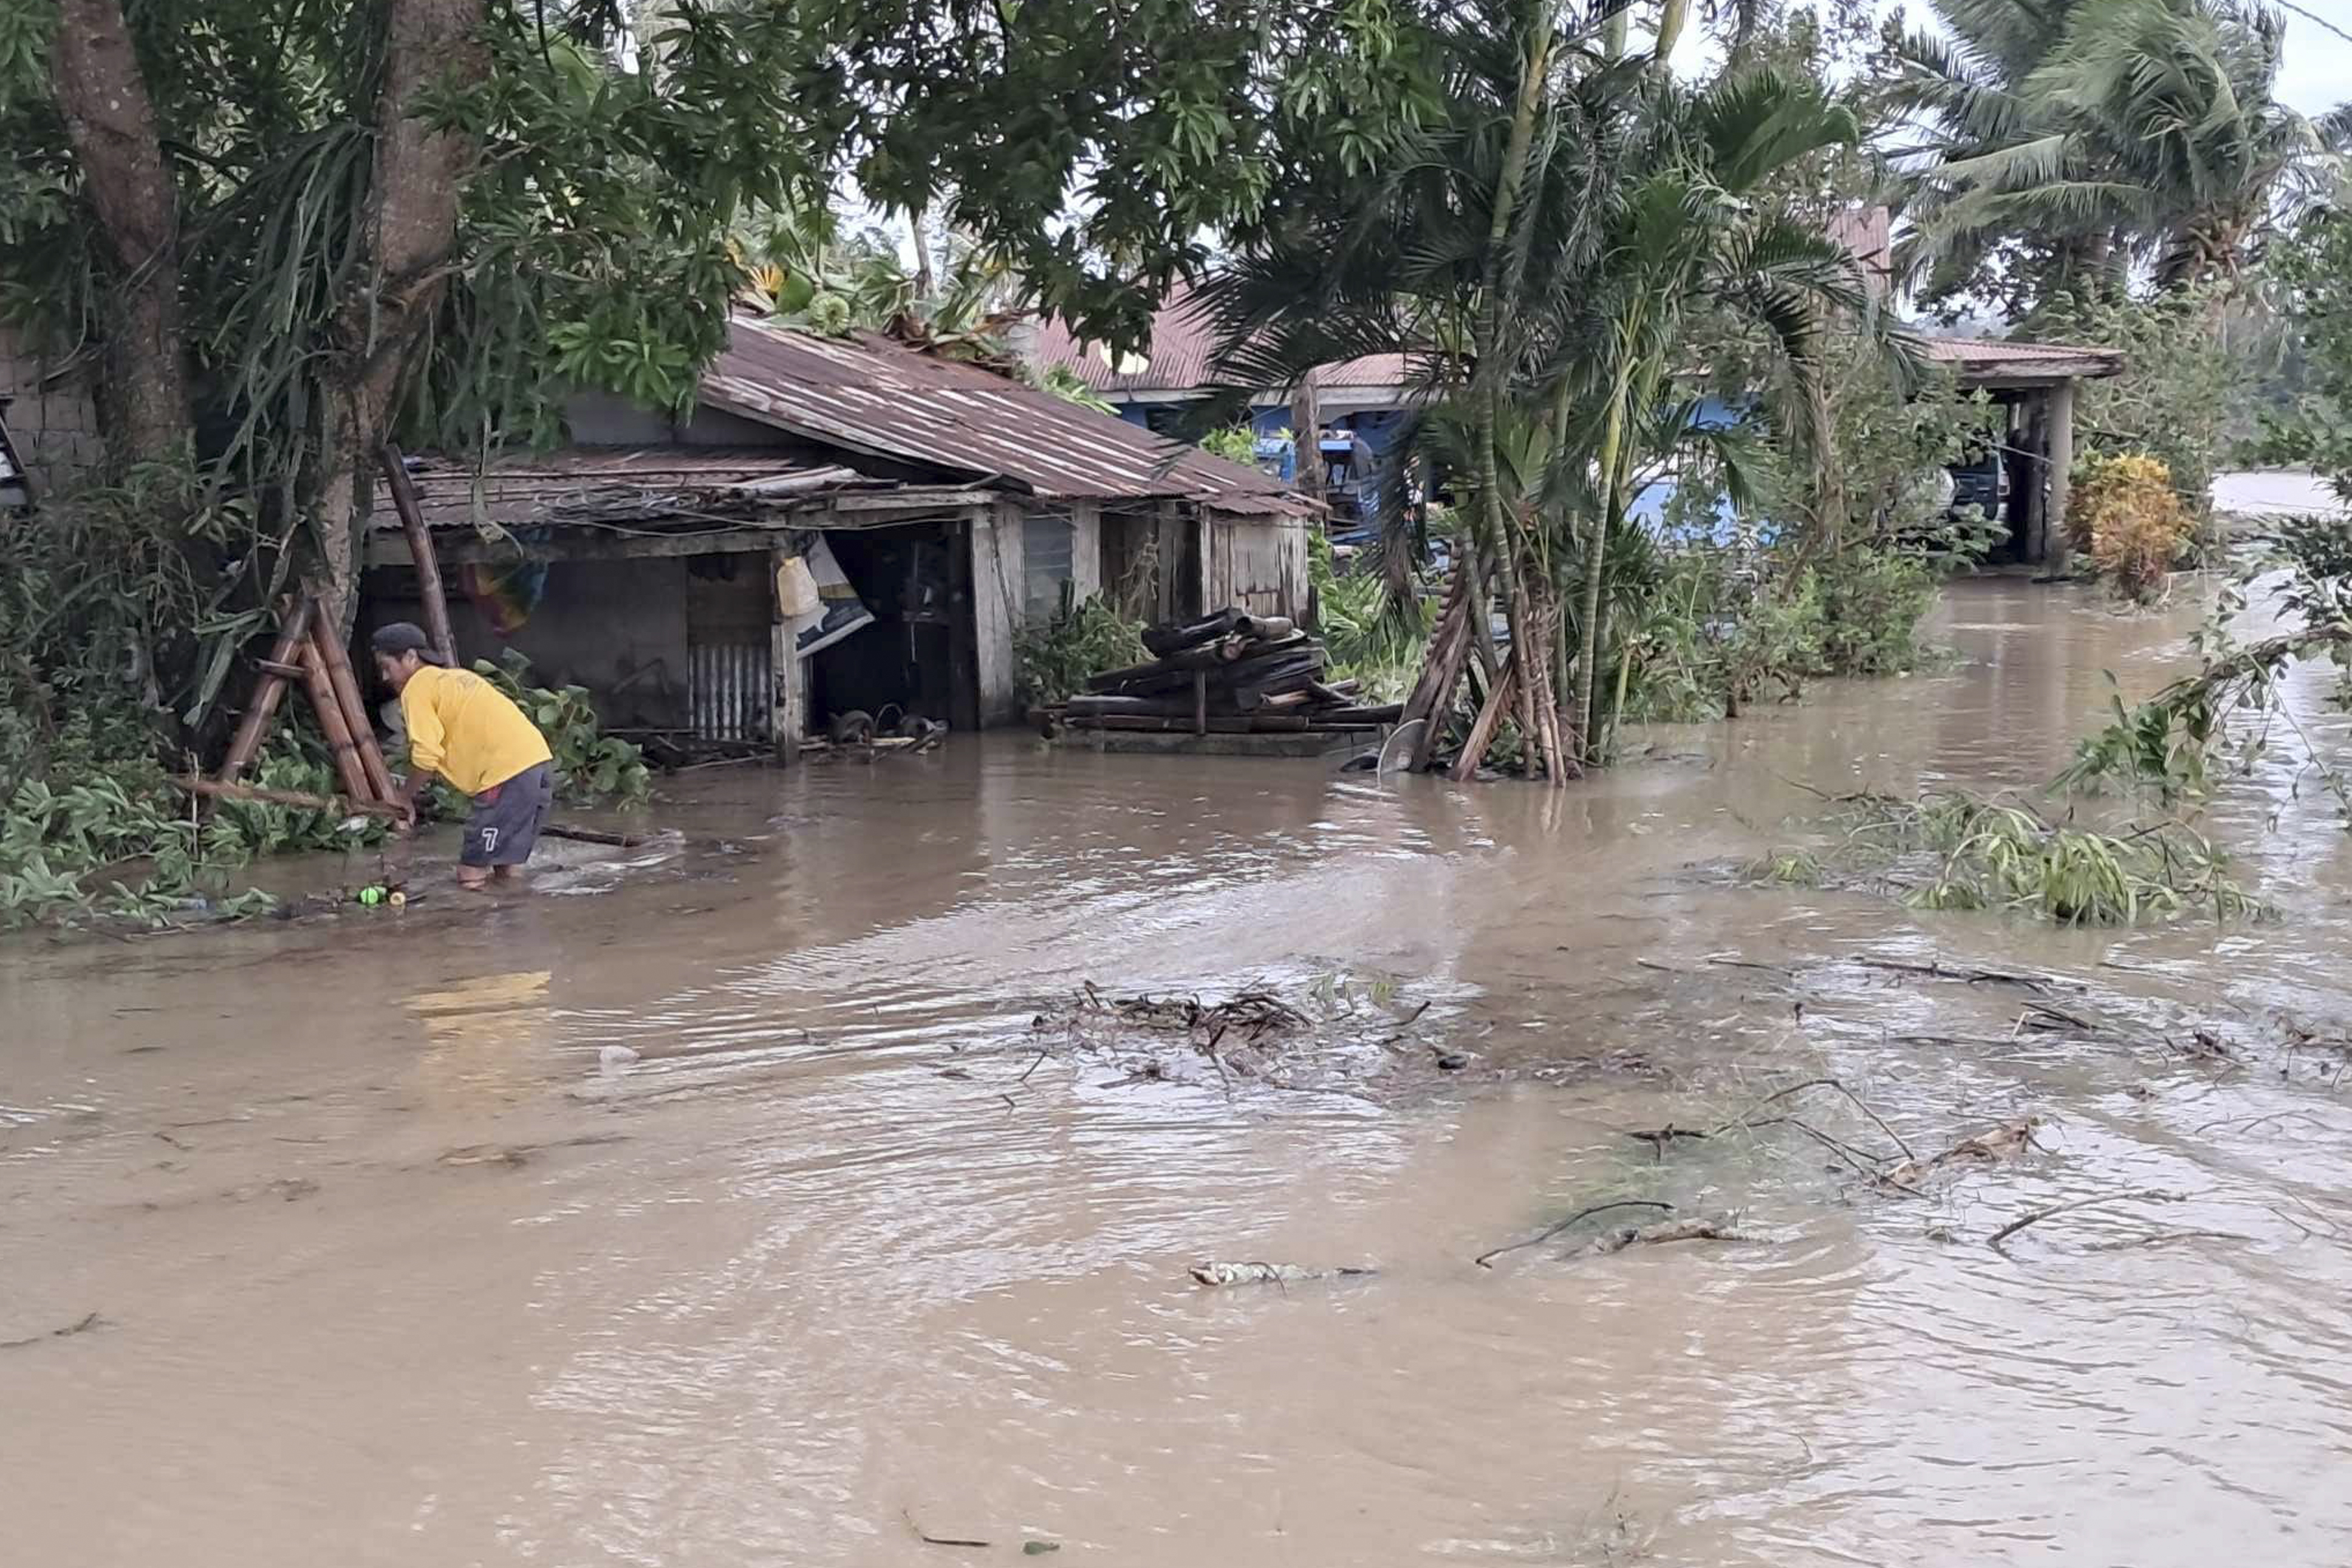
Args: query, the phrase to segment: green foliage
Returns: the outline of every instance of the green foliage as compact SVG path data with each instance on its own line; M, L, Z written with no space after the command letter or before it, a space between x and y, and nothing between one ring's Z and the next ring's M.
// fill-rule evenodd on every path
M1916 634L1918 624L1933 606L1937 578L1920 553L1898 547L1856 547L1808 570L1819 586L1822 624L1820 643L1822 674L1879 675L1906 673L1916 667L1923 652Z
M2019 317L2066 288L2120 287L2135 260L2147 262L2167 289L2235 275L2284 198L2300 194L2322 171L2321 143L2311 124L2275 98L2284 23L2277 11L2232 0L2052 0L2036 5L1930 0L1942 28L1895 36L1885 73L1898 78L1897 103L1927 125L1933 158L1914 172L1905 259L1927 266L1929 300L1994 298Z
M230 893L231 873L258 854L352 848L381 839L381 822L259 802L224 801L206 821L175 799L151 768L94 772L60 786L28 777L0 805L0 930L37 923L66 924L101 916L158 925L194 911L210 917L236 917L266 909L274 901L257 889ZM251 781L274 789L331 794L337 785L318 743L283 735L260 760Z
M1431 611L1417 595L1398 601L1381 574L1360 569L1344 573L1338 570L1329 537L1318 529L1309 535L1309 580L1317 609L1316 632L1327 649L1329 678L1360 680L1366 701L1391 702L1406 696L1417 678L1426 653Z
M1066 365L1053 365L1040 369L1024 361L1024 379L1041 390L1069 402L1106 414L1116 414L1116 406L1099 395L1081 376Z
M2116 835L2045 819L2029 809L1956 791L1937 791L1909 800L1873 795L1843 800L1827 825L1843 833L1839 842L1827 852L1779 851L1752 869L1761 879L1816 884L1891 887L1912 907L1935 910L1999 910L2068 925L2125 926L2195 910L2226 921L2266 913L2227 875L2225 856L2180 822L2160 821Z
M2121 350L2126 360L2120 375L2077 382L2074 417L2078 457L2145 452L2162 461L2179 495L2198 519L2210 512L2213 471L2223 454L2231 421L2252 380L2250 360L2224 327L2224 293L2219 285L2199 285L2141 298L2112 289L2063 290L2023 327L2025 337Z
M2242 587L2226 585L2195 643L2201 668L2135 706L2112 697L2114 719L2078 743L2074 758L2053 782L2053 789L2090 790L2114 784L2150 791L2167 800L2201 797L2211 790L2211 762L2234 740L2233 771L2245 774L2271 757L2276 730L2301 749L2295 789L2307 771L2334 797L2352 828L2352 789L2336 754L2323 752L2295 716L2284 690L2284 675L2298 662L2326 659L2337 670L2335 697L2339 706L2352 703L2352 583L2340 571L2352 559L2352 541L2342 526L2308 523L2290 534L2286 577L2272 592L2288 630L2242 645L2231 637L2232 624L2247 607Z
M1198 444L1202 449L1213 455L1238 464L1254 466L1255 462L1256 432L1248 423L1243 423L1219 428L1205 434Z
M1015 633L1016 688L1024 702L1034 706L1052 705L1083 691L1090 675L1145 662L1151 658L1141 641L1141 623L1122 614L1117 607L1099 596L1073 602L1066 586L1062 606L1051 616L1025 623Z
M559 792L583 803L609 801L628 806L642 803L649 792L651 779L639 747L623 738L604 735L588 691L574 685L553 689L529 684L530 660L516 650L508 649L497 663L477 660L472 667L522 709L547 740L553 760Z
M2281 298L2280 313L2306 359L2306 384L2291 407L2265 413L2258 456L2264 462L2313 468L2347 501L2352 501L2352 214L2335 207L2315 213L2269 255L2268 274Z

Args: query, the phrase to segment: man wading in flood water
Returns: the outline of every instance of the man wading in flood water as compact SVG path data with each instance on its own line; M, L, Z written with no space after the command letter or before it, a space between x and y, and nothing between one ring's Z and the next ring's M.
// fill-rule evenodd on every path
M377 630L371 640L377 671L400 701L408 738L409 771L399 798L401 833L414 831L417 800L436 774L474 801L463 835L458 880L462 887L480 891L494 878L507 882L532 852L552 800L551 753L539 730L517 706L478 674L443 666L421 629L411 622L394 622Z

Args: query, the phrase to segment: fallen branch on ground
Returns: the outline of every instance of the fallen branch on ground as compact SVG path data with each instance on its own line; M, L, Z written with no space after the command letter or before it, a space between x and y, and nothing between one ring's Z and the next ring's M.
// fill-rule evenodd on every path
M938 1546L982 1549L992 1547L992 1542L985 1539L937 1536L930 1534L917 1521L909 1510L902 1509L902 1516L921 1543Z
M1881 1179L1896 1187L1916 1191L1919 1181L1937 1171L1959 1163L1993 1163L2017 1156L2034 1145L2032 1133L2044 1118L2030 1114L1963 1139L1928 1160L1908 1159L1882 1173Z

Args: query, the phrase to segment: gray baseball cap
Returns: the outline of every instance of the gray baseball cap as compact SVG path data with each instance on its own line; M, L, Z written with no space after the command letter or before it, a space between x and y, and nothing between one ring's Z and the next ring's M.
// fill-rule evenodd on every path
M380 626L371 636L371 648L374 653L394 656L412 652L418 653L425 663L438 664L443 662L420 627L412 622L397 622Z

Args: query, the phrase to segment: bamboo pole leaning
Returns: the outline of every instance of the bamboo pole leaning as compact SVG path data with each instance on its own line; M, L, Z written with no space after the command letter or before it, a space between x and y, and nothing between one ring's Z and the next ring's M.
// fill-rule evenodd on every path
M357 801L376 799L350 726L346 721L315 640L306 642L301 650L301 661L305 673L305 683L327 740L343 792Z
M394 798L394 785L376 739L355 674L341 641L330 632L323 617L314 618L310 640L326 671L333 696L354 744L373 797L387 802Z
M225 754L218 774L223 780L234 780L255 759L265 738L288 684L287 669L294 668L313 617L313 602L307 593L296 598L284 613L278 637L269 658L262 664L263 672Z
M404 455L396 445L386 443L380 455L392 498L404 528L416 575L427 636L443 663L454 664L456 653L446 593L430 534L413 482L404 466Z

